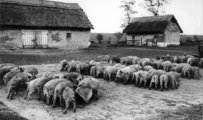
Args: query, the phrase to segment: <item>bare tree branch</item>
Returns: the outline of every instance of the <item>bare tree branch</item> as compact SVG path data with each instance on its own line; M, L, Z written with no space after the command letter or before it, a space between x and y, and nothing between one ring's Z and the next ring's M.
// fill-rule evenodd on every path
M168 2L168 0L145 0L145 7L146 5L145 9L150 13L155 16L161 15L160 14L161 11L162 13L161 8L163 8Z
M124 11L125 15L124 13L125 16L123 20L123 25L122 23L121 27L124 28L129 24L130 24L132 17L132 15L136 14L137 12L138 11L134 10L136 2L135 0L131 0L129 1L123 0L122 3L122 5L120 6Z

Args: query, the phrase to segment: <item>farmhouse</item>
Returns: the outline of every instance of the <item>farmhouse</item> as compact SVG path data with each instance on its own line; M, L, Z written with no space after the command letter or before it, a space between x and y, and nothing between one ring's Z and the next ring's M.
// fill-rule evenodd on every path
M183 32L176 19L173 15L161 15L163 16L158 16L140 17L134 18L130 24L124 29L123 33L126 33L127 37L127 43L128 45L147 46L155 46L166 47L169 45L179 45L180 43L180 33L184 33Z
M65 3L57 2L42 0L0 0L0 43L11 44L24 48L45 48L52 47L73 49L80 48L85 48L89 46L90 32L93 27L82 8L76 3Z

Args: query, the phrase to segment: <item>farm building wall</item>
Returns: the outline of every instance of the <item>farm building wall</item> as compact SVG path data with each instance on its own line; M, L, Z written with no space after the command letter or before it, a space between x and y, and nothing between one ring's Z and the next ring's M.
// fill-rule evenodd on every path
M22 47L22 34L21 30L0 30L0 44L7 46L18 47Z
M127 45L144 46L142 45L150 46L154 46L164 41L164 39L163 34L154 34L150 35L127 35Z
M89 40L90 38L90 31L65 31L39 30L1 30L0 33L0 44L6 45L9 46L23 48L21 47L28 48L33 48L35 45L34 39L38 39L36 41L37 46L40 48L45 48L49 47L62 48L72 49L83 48L87 48L90 44Z
M165 42L166 47L168 45L180 45L180 37L181 37L179 28L178 28L177 24L170 22L167 27L165 31L165 37L164 35Z
M86 48L90 45L90 31L49 31L48 35L49 41L49 47L53 47L69 49Z

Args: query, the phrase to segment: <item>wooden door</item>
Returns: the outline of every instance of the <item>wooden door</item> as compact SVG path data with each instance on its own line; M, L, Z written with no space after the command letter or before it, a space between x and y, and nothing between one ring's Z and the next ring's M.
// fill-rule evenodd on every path
M23 48L47 48L48 46L48 31L25 31L21 32L23 33L22 37L23 41Z
M23 36L22 34L23 46L23 48L33 48L33 44L34 45L32 40L36 37L35 36L33 32L31 31L22 31Z

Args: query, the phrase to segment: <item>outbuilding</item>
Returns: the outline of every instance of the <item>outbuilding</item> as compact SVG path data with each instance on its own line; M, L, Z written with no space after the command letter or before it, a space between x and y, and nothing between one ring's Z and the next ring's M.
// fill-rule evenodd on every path
M127 37L127 43L128 45L143 46L153 46L166 47L169 45L179 45L180 43L180 37L181 37L180 33L184 33L183 32L174 15L162 15L160 16L155 16L139 17L133 18L132 22L124 29L123 33L125 33Z
M73 49L82 48L87 48L90 44L89 39L90 41L90 32L93 27L87 16L81 7L76 3L67 3L57 2L42 0L0 0L0 43L4 42L6 44L12 44L24 48L46 48L50 47L63 48Z

